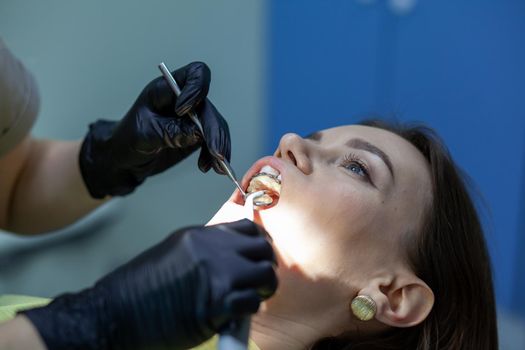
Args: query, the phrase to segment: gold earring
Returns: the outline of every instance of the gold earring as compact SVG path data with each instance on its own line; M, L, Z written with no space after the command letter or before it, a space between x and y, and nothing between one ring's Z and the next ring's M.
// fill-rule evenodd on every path
M352 300L351 304L351 308L352 312L359 320L363 321L367 321L372 319L375 315L377 310L377 306L374 300L370 296L366 295L358 295Z

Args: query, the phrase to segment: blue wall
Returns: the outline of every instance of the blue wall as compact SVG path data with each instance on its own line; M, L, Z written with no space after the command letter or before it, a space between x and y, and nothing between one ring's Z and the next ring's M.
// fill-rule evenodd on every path
M458 163L471 175L488 203L491 213L486 223L487 238L494 264L497 298L501 307L525 315L525 302L520 295L525 287L525 254L520 254L525 247L525 199L525 141L525 2L520 0L480 1L418 1L411 10L401 13L390 6L393 2L336 0L326 1L289 0L285 1L273 0L269 12L269 76L267 90L270 146L267 151L272 152L283 133L290 131L305 133L335 125L347 124L371 115L396 116L401 120L420 120L434 127L444 139Z

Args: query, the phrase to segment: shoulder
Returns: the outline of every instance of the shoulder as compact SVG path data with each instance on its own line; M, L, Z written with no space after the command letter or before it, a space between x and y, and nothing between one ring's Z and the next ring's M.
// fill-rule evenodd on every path
M39 93L34 77L14 55L0 37L0 157L11 149L25 137L29 132L37 116L40 103Z

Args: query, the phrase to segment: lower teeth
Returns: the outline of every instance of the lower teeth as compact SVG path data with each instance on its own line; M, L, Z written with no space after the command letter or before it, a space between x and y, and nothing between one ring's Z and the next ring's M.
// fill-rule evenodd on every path
M252 178L248 187L247 192L251 193L262 190L266 191L267 193L257 198L256 201L257 205L261 205L264 206L272 204L274 200L278 198L280 193L281 187L280 181L275 176L268 174L263 173L259 173Z

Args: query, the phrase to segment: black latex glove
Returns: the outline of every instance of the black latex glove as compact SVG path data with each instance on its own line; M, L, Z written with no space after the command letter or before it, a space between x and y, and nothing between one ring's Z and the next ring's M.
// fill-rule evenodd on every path
M176 164L201 147L198 164L201 171L206 172L212 167L221 175L223 171L219 164L210 154L208 147L229 160L231 152L229 130L226 121L207 98L211 76L210 70L204 63L194 62L171 73L181 88L181 95L177 98L163 77L159 77L148 84L141 93L129 111L120 122L99 120L91 125L82 145L79 156L80 169L87 188L93 198L103 198L108 195L114 196L125 195L131 192L149 176L159 173ZM186 114L190 109L196 112L203 127L205 143L197 127Z
M48 306L23 312L38 330L48 349L52 350L61 349L186 349L197 345L228 326L229 322L257 311L261 300L272 295L278 285L273 266L275 260L272 248L263 235L263 230L247 219L229 224L183 229L171 235L165 240L103 278L91 288L76 294L66 294L58 297Z

